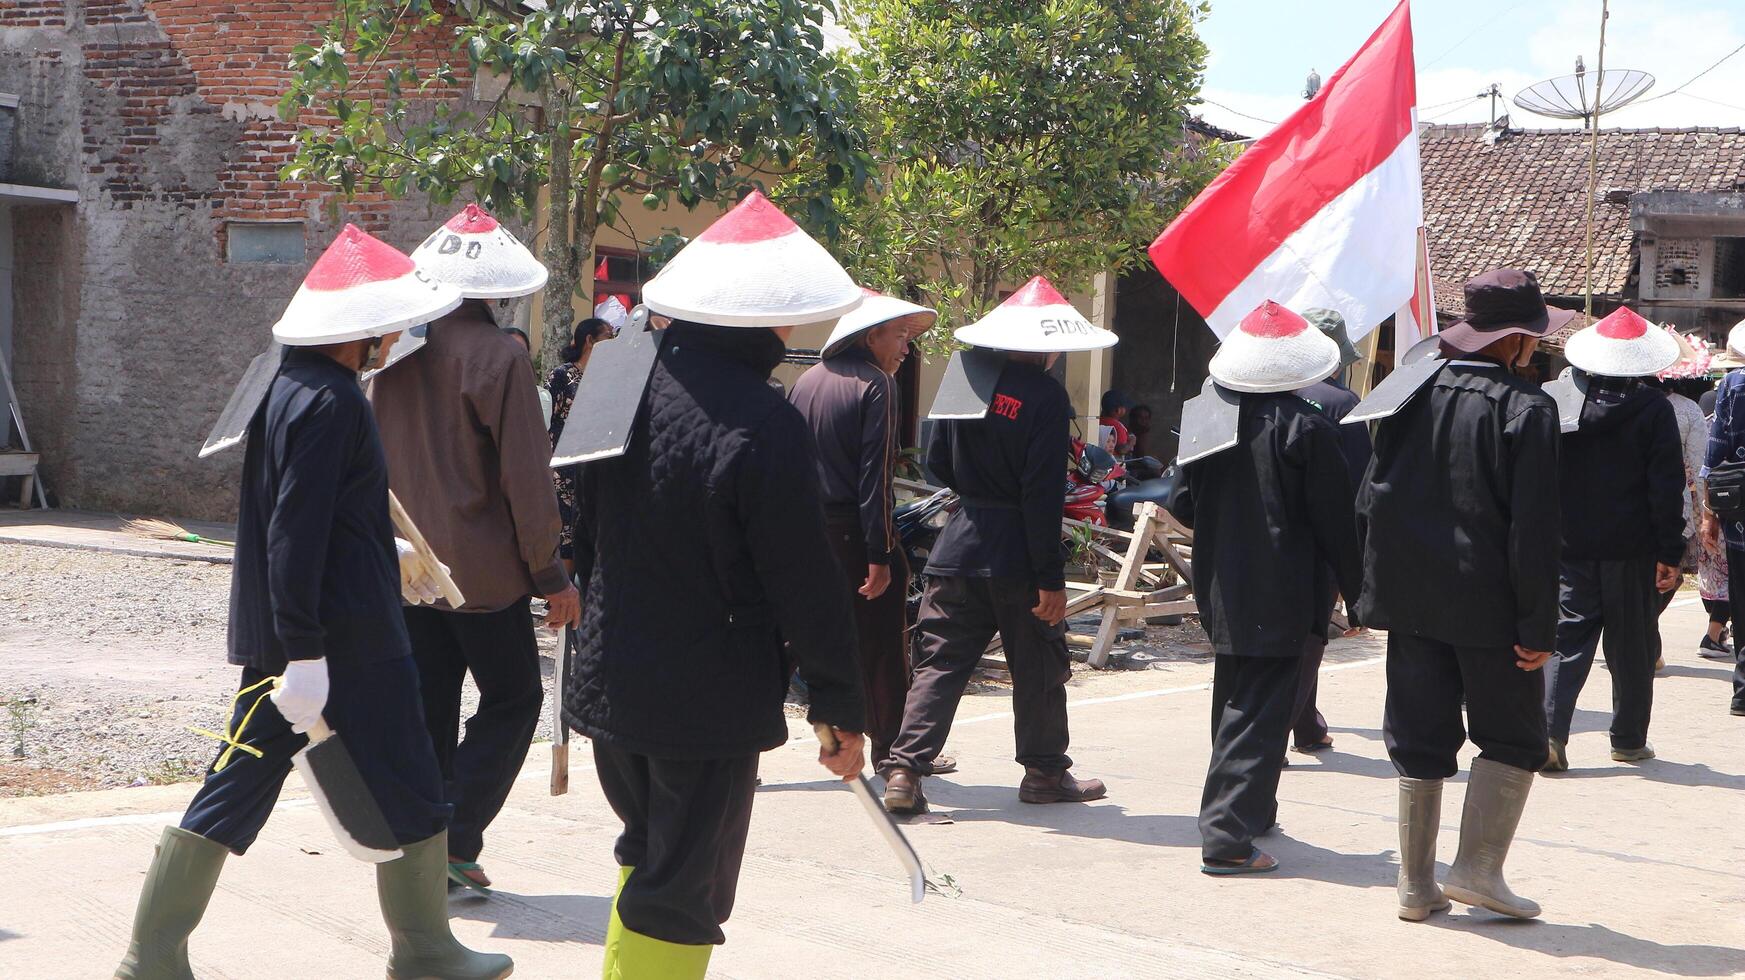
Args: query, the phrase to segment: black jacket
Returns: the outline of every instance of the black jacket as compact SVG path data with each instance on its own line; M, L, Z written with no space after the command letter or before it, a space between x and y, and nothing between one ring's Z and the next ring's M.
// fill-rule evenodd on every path
M329 659L358 664L409 656L411 650L402 620L397 556L387 502L388 478L383 450L371 410L351 370L314 351L290 349L260 409L250 422L243 466L228 632L229 662L276 675L289 660Z
M1040 589L1064 589L1064 553L1061 540L1072 409L1064 388L1041 367L1013 361L1004 367L985 419L942 422L935 427L928 451L927 468L962 497L964 506L950 518L928 558L927 575L1019 578Z
M824 503L831 520L856 518L864 540L867 564L888 564L898 542L893 513L898 401L891 378L873 361L865 349L857 345L808 369L795 383L789 398L802 414L810 430Z
M1685 551L1683 501L1686 483L1679 435L1674 410L1662 391L1636 380L1593 377L1577 431L1562 435L1559 463L1563 513L1563 556L1574 559L1607 560L1653 557L1658 563L1679 566Z
M1332 378L1296 391L1298 395L1305 399L1325 417L1337 425L1338 438L1354 491L1361 484L1373 452L1373 448L1368 426L1363 424L1344 425L1338 424L1360 403L1359 397L1345 385Z
M1357 610L1362 623L1459 646L1553 649L1558 618L1560 524L1557 480L1558 414L1553 399L1496 363L1474 359L1451 362L1420 390L1400 412L1378 424L1373 461L1358 495L1358 525L1364 548L1364 583Z
M781 705L788 685L784 637L810 690L810 718L847 730L861 730L863 717L849 591L828 543L808 432L798 412L766 381L785 349L771 331L678 323L659 354L624 456L581 466L573 558L584 592L584 620L564 702L564 718L575 730L632 752L667 758L722 758L764 751L784 743L788 732Z
M1326 638L1328 620L1320 598L1336 585L1355 595L1361 576L1350 479L1335 426L1296 393L1242 394L1237 445L1186 465L1187 491L1177 496L1173 513L1194 531L1192 576L1202 624L1218 655L1297 658L1310 634Z

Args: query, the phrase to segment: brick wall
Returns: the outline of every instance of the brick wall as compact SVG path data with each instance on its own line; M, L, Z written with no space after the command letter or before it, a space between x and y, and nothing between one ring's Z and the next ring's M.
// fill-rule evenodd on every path
M278 181L278 170L290 159L296 127L276 119L291 48L313 39L334 8L325 0L0 0L0 91L20 94L16 180L76 188L82 198L74 210L22 209L16 217L15 364L26 421L46 456L47 486L67 506L200 518L229 516L234 511L238 450L201 462L194 454L246 363L270 340L270 327L302 278L306 265L229 264L224 261L225 222L237 219L301 220L310 261L346 221L356 222L403 249L411 249L440 217L425 204L369 195L341 203L316 185ZM432 67L444 49L445 32L410 37L399 56Z

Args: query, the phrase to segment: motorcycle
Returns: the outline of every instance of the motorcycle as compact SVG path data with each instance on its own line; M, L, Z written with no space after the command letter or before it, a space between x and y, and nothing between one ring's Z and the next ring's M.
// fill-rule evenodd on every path
M1150 501L1168 510L1181 482L1180 468L1173 462L1166 466L1152 456L1130 458L1124 462L1129 477L1123 484L1108 494L1104 508L1109 526L1122 530L1131 531L1135 523L1134 514L1140 504Z
M1066 518L1096 525L1108 524L1104 509L1104 500L1110 489L1125 477L1125 471L1113 455L1101 447L1075 439L1072 444L1073 456L1067 473L1064 514Z
M960 506L959 494L949 489L941 489L927 497L904 502L896 506L893 515L900 545L903 549L910 569L909 581L905 584L909 623L915 621L925 580L923 572L932 548L947 520Z

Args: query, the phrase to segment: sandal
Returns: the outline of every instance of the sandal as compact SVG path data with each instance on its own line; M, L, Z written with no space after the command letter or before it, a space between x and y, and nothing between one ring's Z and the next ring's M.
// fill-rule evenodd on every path
M447 874L451 885L471 890L486 896L492 895L491 882L477 862L471 862L450 860L447 865ZM479 877L474 877L475 872Z
M1332 748L1334 741L1331 735L1327 735L1317 742L1309 744L1293 744L1292 749L1298 753L1311 754Z
M1205 874L1215 876L1229 876L1268 873L1278 870L1279 863L1269 855L1255 847L1246 859L1238 862L1215 861L1203 858L1201 871Z
M928 775L941 775L954 773L958 771L958 763L954 757L942 754L933 759Z

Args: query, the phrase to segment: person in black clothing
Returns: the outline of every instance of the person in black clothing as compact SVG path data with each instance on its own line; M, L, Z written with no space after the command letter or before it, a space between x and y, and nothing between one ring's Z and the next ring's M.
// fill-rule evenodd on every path
M1610 733L1613 760L1633 762L1655 757L1647 741L1658 640L1659 596L1677 587L1685 548L1683 498L1686 485L1681 442L1672 405L1658 388L1642 381L1678 361L1680 350L1674 338L1625 307L1571 337L1565 351L1574 371L1586 373L1587 393L1577 430L1563 435L1559 463L1564 512L1560 619L1555 654L1545 667L1546 705L1551 756L1544 771L1568 770L1567 746L1575 706L1602 637L1611 678L1614 710Z
M356 376L406 327L429 320L460 303L457 290L414 278L411 260L348 224L315 266L273 333L290 349L249 427L243 468L228 640L230 662L242 667L241 686L223 748L178 827L165 829L140 897L130 948L116 975L124 980L191 977L187 940L201 919L227 854L245 854L268 819L310 727L322 719L355 746L358 769L404 856L376 866L381 907L392 939L387 976L477 980L507 976L514 967L507 955L477 953L458 944L448 929L445 887L449 807L422 714L418 676L399 611L402 592L424 594L403 584L388 507L388 475L377 427ZM296 973L280 962L269 973Z
M674 318L658 353L624 455L581 466L573 558L585 591L583 628L563 700L563 721L591 739L603 794L625 826L614 851L621 875L606 938L606 977L700 980L732 908L750 820L759 756L787 740L782 700L789 674L784 641L809 688L809 719L834 729L839 748L819 756L831 773L850 779L863 768L864 724L848 588L829 547L809 434L800 413L767 383L792 325L832 318L858 305L862 294L832 258L756 192L689 244L643 292L648 309ZM715 316L733 326L700 322Z
M560 350L561 363L551 372L545 386L551 409L548 431L554 451L559 442L581 379L596 344L616 336L616 328L602 318L590 317L577 322L571 341ZM579 472L575 465L553 468L552 477L563 527L560 537L559 554L567 572L573 572L572 539L575 516L576 486Z
M822 351L822 358L796 381L789 397L805 418L815 454L831 546L846 579L854 612L871 757L875 770L883 771L902 719L910 674L907 629L909 569L895 524L893 479L898 456L899 396L893 380L906 355L910 336L931 328L938 318L935 310L867 290L863 304L840 320ZM953 767L936 758L932 772L949 772Z
M1361 358L1348 336L1343 315L1330 309L1312 308L1303 312L1303 317L1336 344L1339 350L1339 369L1324 379L1299 390L1297 394L1335 425L1353 490L1360 484L1371 457L1372 447L1367 425L1338 425L1359 402L1358 397L1339 378L1339 373ZM1298 752L1313 753L1331 747L1333 743L1327 724L1317 705L1318 675L1326 647L1326 636L1310 635L1302 658L1292 715L1291 744ZM1322 596L1323 615L1330 621L1339 592L1330 579Z
M1509 891L1501 872L1534 776L1547 757L1541 668L1551 653L1557 628L1557 565L1560 529L1557 478L1558 410L1550 397L1512 372L1529 362L1541 336L1568 323L1573 313L1548 310L1532 273L1504 269L1480 275L1464 288L1468 318L1440 333L1441 350L1452 359L1439 365L1396 413L1378 423L1373 460L1357 496L1364 579L1356 611L1363 624L1389 631L1384 739L1400 777L1398 915L1417 922L1446 907L1450 898L1516 917L1537 917L1539 906ZM1442 889L1434 878L1443 780L1458 773L1457 755L1469 732L1480 753L1472 765L1462 817L1459 852Z
M1278 785L1305 649L1325 644L1329 616L1324 600L1337 587L1354 594L1360 581L1351 480L1335 426L1296 391L1338 367L1338 345L1290 311L1269 300L1252 312L1225 338L1208 368L1214 383L1241 394L1236 445L1185 464L1186 489L1177 497L1173 513L1194 531L1193 585L1203 625L1216 653L1212 697L1212 751L1201 804L1202 870L1215 876L1275 871L1279 863L1253 844L1276 820Z
M944 745L964 689L994 633L999 633L1012 679L1016 759L1025 769L1018 796L1026 803L1085 802L1107 794L1101 780L1078 780L1071 774L1065 686L1071 674L1064 627L1066 600L1061 528L1071 412L1066 391L1046 371L1063 352L1112 346L1116 335L1089 323L1044 279L1037 276L986 317L955 332L958 340L976 347L1009 352L984 419L940 423L934 430L926 461L930 470L962 497L962 508L950 518L929 556L926 585L915 628L921 643L899 733L891 750L884 801L890 812L922 812L927 805L918 776L930 771Z

